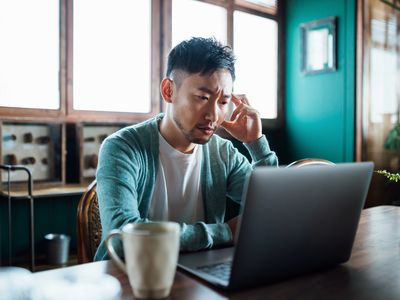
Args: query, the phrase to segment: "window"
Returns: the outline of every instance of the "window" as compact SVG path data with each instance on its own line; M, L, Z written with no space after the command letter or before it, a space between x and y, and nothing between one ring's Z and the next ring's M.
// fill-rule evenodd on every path
M235 0L236 3L242 5L246 7L252 8L266 12L273 14L276 14L277 10L277 0Z
M0 0L0 106L11 107L46 109L56 110L60 108L59 77L59 32L60 28L59 7L59 2L51 0L34 1L28 0Z
M213 37L225 44L232 46L237 58L237 78L234 92L247 94L251 102L260 112L263 118L278 120L280 116L278 90L278 28L277 0L145 0L141 1L123 0L43 0L39 1L23 0L0 0L0 116L31 118L56 118L61 122L125 122L139 121L149 118L162 110L162 100L158 89L166 68L166 58L170 49L181 41L194 36Z
M251 103L260 113L263 119L278 120L279 116L278 81L278 37L277 0L256 0L250 1L240 0L203 2L198 0L172 0L172 47L185 39L195 36L208 37L212 36L221 42L232 46L236 57L236 80L234 86L234 93L247 95Z
M214 37L221 42L225 44L227 43L227 11L222 7L194 0L173 0L172 11L172 47L173 47L183 40L190 38L194 36L199 37ZM194 12L195 10L196 14L188 14L188 12Z
M86 1L74 1L73 18L73 110L149 113L151 109L151 1L111 0L84 0Z
M276 119L278 110L277 105L277 65L278 60L277 51L278 47L277 40L277 25L276 21L239 11L234 11L234 51L237 59L236 66L236 72L235 93L242 94L246 94L251 103L259 112L262 118L272 119ZM249 34L254 27L258 30L253 34Z

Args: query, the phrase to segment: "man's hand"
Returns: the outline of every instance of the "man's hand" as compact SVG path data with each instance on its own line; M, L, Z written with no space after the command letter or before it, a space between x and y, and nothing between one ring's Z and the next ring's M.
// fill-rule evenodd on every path
M232 95L232 102L235 104L236 108L233 112L230 121L225 121L220 125L235 138L244 143L249 143L254 141L258 139L262 136L262 128L261 119L259 115L258 111L251 107L248 100L245 95Z
M230 228L231 229L233 242L234 242L236 234L237 227L239 220L240 216L236 216L238 217L235 217L226 222Z

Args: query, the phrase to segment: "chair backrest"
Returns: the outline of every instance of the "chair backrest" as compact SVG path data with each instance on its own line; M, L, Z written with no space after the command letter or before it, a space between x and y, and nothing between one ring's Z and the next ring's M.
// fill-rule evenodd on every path
M96 189L96 180L94 180L88 187L84 194L82 196L78 205L77 214L77 237L78 259L78 263L83 263L92 262L99 243L100 244L102 232L97 196Z
M287 167L303 167L308 166L327 165L335 165L334 163L328 160L316 158L304 158L306 159L301 159L293 162L286 166Z

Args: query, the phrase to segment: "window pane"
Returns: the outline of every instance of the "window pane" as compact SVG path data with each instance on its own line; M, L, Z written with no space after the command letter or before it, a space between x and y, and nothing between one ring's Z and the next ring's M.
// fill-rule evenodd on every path
M243 5L243 6L252 8L258 10L264 11L272 14L276 14L278 2L277 0L235 0L236 4Z
M150 112L151 106L151 1L113 0L87 0L74 2L73 77L73 109L78 110L86 110L124 112Z
M173 47L183 40L193 37L214 37L223 44L227 44L227 14L226 9L218 6L202 2L191 0L173 0L172 11L172 47Z
M277 118L277 25L276 21L242 12L234 11L234 51L237 59L236 66L236 72L235 93L247 95L251 104L260 112L262 118L272 119Z
M382 47L378 48L371 47L369 50L370 52L370 73L369 75L371 84L369 86L370 97L371 101L369 105L370 109L369 119L370 123L383 123L385 118L392 119L391 123L395 124L396 122L398 107L398 100L396 90L398 88L396 83L398 79L397 74L397 63L398 55L395 50L386 49Z
M59 1L49 0L34 1L30 0L0 0L0 106L18 107L25 108L59 109L60 103L58 74L59 70Z
M245 0L246 2L250 2L255 4L262 5L268 7L276 7L277 3L277 0Z

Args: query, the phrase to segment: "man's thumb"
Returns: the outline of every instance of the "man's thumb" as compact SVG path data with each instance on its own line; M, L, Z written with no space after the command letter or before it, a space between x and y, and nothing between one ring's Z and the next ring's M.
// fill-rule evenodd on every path
M228 131L230 131L233 127L234 126L233 122L229 121L224 121L221 125L222 127Z

